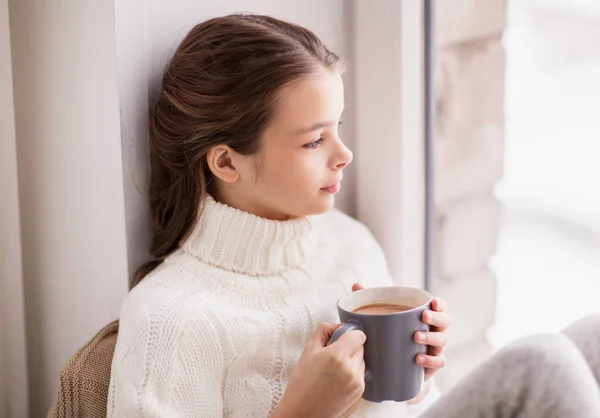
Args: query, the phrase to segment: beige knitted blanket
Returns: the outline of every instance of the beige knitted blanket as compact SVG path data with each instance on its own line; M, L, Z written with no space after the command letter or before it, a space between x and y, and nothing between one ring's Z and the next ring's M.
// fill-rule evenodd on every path
M101 330L86 344L73 354L61 371L59 387L57 396L48 414L47 418L105 418L107 413L107 399L111 373L111 365L117 339L119 321L114 321Z

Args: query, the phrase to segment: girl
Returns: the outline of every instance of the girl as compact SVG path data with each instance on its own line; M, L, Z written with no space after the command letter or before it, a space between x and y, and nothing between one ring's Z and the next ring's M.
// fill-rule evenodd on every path
M122 309L119 337L113 363L109 416L205 417L334 416L387 409L397 410L392 416L402 416L405 405L369 405L358 402L363 388L362 332L351 332L327 348L327 341L337 326L336 301L358 283L368 287L393 284L381 249L365 226L332 209L336 193L340 190L344 169L352 162L352 154L337 134L344 108L343 64L313 33L299 26L264 16L234 15L209 20L194 27L178 47L165 73L158 101L151 116L149 131L151 158L150 201L154 224L152 251L157 259L140 270L138 278L146 276L130 293ZM432 347L423 359L428 379L444 364L442 349L449 320L444 312L431 312L425 321L439 329L423 336ZM436 299L432 308L443 311L443 303Z
M427 368L425 390L409 403L373 404L359 400L364 387L363 334L359 331L348 332L332 345L326 345L337 323L336 300L347 292L365 286L392 285L382 250L364 226L332 208L335 194L340 190L344 169L352 162L352 154L337 134L344 107L341 61L313 33L299 26L264 16L233 15L205 21L194 28L178 47L164 75L158 101L151 116L149 131L151 157L150 204L154 223L153 260L137 272L138 284L129 294L122 308L118 341L114 356L108 404L108 417L337 417L341 416L406 417L426 400L431 376L444 365L445 331L450 322L442 301L436 298L422 319L433 327L429 333L416 333L415 341L429 345L428 354L414 359ZM431 407L439 418L459 404L452 417L480 416L481 404L473 406L472 384ZM475 377L481 389L493 393L494 381ZM536 352L524 347L518 353Z

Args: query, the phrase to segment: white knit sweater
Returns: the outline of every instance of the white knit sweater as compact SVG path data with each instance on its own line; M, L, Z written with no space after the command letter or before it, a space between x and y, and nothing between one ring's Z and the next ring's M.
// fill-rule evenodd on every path
M288 221L271 221L228 207L209 198L200 221L182 247L142 281L127 297L121 312L119 336L113 361L107 417L268 417L280 400L289 377L307 341L320 321L339 322L336 307L337 299L350 291L352 284L358 282L368 287L392 284L383 252L370 233L362 224L335 210L324 215ZM390 417L401 418L413 416L406 404L394 403L374 404L361 400L346 414L355 417Z

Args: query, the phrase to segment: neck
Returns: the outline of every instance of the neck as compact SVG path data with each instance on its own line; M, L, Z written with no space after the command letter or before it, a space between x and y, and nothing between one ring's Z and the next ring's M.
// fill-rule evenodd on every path
M268 207L260 202L257 202L255 197L247 196L248 194L231 187L221 186L216 193L213 194L215 201L225 205L256 216L264 219L278 221L286 221L298 218L295 216L287 214Z

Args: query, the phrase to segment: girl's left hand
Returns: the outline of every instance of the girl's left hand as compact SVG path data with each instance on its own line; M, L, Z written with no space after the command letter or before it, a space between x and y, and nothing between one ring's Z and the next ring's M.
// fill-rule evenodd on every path
M431 306L432 311L427 310L423 312L422 321L430 326L430 332L415 332L414 339L417 343L428 345L427 354L421 354L416 357L415 361L420 365L425 367L425 381L429 380L436 372L444 367L446 363L446 359L444 355L444 351L447 341L445 333L451 322L451 317L445 312L446 306L446 302L442 299L437 297L432 300ZM360 290L364 288L361 284L353 284L352 291Z

